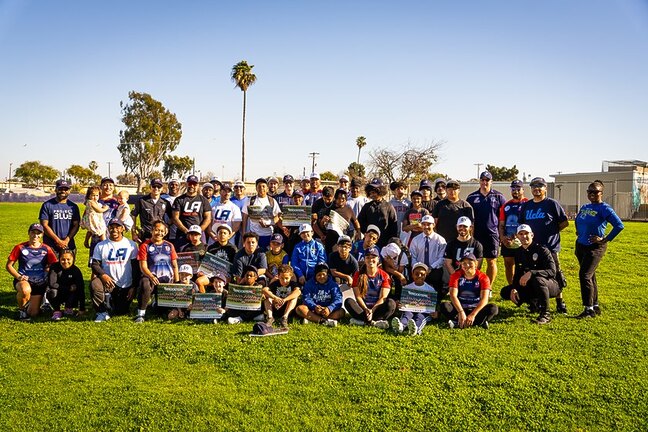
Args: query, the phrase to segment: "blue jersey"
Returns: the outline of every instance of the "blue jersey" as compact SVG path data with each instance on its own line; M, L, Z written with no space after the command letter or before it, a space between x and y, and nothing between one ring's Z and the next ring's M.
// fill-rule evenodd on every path
M164 278L168 278L168 281L174 281L174 276L173 261L178 259L174 246L169 242L165 240L160 244L155 244L150 240L146 240L139 248L137 259L140 261L147 261L148 269L159 279Z
M475 276L471 279L466 278L464 272L461 268L451 275L449 283L449 288L458 288L457 297L462 307L471 309L476 307L481 300L481 290L491 290L490 281L486 274L478 270L476 272Z
M506 202L500 209L499 220L504 222L504 233L507 238L515 237L520 218L523 203L527 201L527 197L520 200L516 200L512 199Z
M550 198L546 198L538 203L530 199L522 205L521 218L520 223L528 224L532 229L534 236L534 241L554 252L560 251L560 230L559 226L562 222L567 221L567 217L563 209L558 202Z
M117 211L119 207L119 203L115 198L108 199L98 199L99 204L106 205L110 208L102 214L107 226L110 220L117 217Z
M623 223L610 206L606 202L600 203L589 203L581 207L575 221L577 236L577 242L583 245L591 245L590 236L605 237L607 238L607 241L612 241L624 228ZM613 226L613 230L606 237L605 232L607 227L608 222Z
M41 284L47 282L47 274L49 266L57 261L55 254L49 246L42 244L37 247L30 247L28 241L15 246L9 256L9 261L18 262L18 273L28 277L28 282L36 284Z
M40 211L39 218L42 221L47 221L49 226L61 240L65 239L68 235L72 227L73 222L80 223L80 212L77 204L69 200L64 203L59 203L55 197L42 204ZM58 248L53 239L44 234L43 239L44 243L53 248ZM68 243L68 248L74 250L76 247L74 237L71 237Z
M303 303L312 311L316 306L320 306L329 308L330 312L334 312L342 307L343 296L338 285L330 275L325 284L318 283L315 278L311 278L306 282L302 291Z
M468 195L466 201L473 207L474 215L474 235L477 239L489 236L498 236L499 210L505 204L506 200L500 192L492 189L485 196L478 190Z
M366 293L364 299L363 298L365 304L368 308L372 308L377 302L380 296L381 291L385 288L391 288L391 280L388 274L380 268L373 277L366 275L368 278L368 284ZM356 287L359 283L360 275L357 271L353 278L352 286Z

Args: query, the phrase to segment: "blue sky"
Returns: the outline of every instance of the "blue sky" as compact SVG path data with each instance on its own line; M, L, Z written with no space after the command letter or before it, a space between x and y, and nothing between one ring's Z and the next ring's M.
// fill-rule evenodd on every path
M239 176L242 94L230 80L231 66L243 59L254 65L258 81L248 92L246 179L250 180L262 175L310 172L309 152L319 152L317 171L342 172L356 157L355 138L362 134L368 140L360 161L367 163L371 149L445 141L436 170L465 181L477 174L476 163L518 167L524 173L545 176L558 172L600 171L602 160L633 159L648 160L648 1L559 0L537 1L340 1L314 2L280 1L215 2L117 1L104 2L70 1L51 2L0 0L0 142L4 155L0 178L26 160L39 160L62 170L74 163L85 165L96 159L103 175L123 172L116 147L121 126L119 102L127 100L130 89L149 93L177 115L183 126L183 137L176 154L197 157L197 169L234 179Z

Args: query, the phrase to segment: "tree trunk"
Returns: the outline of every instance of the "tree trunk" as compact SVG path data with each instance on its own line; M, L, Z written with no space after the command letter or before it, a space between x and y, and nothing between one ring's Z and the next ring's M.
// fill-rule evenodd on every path
M245 132L246 110L246 91L243 91L243 107L242 130L242 157L241 161L242 165L241 170L241 180L245 183Z
M358 147L358 151L357 164L359 164L360 153L361 151L361 147Z

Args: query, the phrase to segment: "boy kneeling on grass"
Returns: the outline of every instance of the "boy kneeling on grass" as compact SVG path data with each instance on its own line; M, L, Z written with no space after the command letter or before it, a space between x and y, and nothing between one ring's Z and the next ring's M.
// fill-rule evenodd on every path
M303 296L303 304L296 308L297 315L303 318L303 323L313 322L332 327L337 326L338 320L344 317L345 312L342 308L342 295L339 286L329 274L329 267L325 262L321 262L315 266L315 275L312 279L307 280L302 292Z
M262 321L265 315L258 310L241 310L228 308L221 319L229 324L238 324L247 321ZM257 268L251 265L248 265L243 268L242 275L240 279L240 286L255 286L260 288L263 286L257 283L258 277L259 277Z
M265 322L271 326L275 319L280 317L281 321L281 327L287 328L288 320L290 315L297 305L301 290L297 282L293 280L294 272L291 266L286 263L278 267L278 273L276 279L267 287L263 288L265 313L266 317Z

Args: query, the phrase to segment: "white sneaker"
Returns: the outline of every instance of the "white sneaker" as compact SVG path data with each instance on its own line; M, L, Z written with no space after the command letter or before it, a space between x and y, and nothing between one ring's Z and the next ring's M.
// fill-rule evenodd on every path
M305 325L309 324L311 322L307 319L305 318L303 319L302 320L302 324Z
M448 323L449 328L454 329L456 325L456 322L452 320L449 320Z
M376 321L372 321L372 326L380 329L384 329L384 330L389 328L389 324L388 321L384 320L380 320Z
M232 325L235 324L239 324L243 322L243 319L240 317L230 317L227 319L227 323Z
M327 319L322 323L326 326L331 327L335 327L338 325L338 321L336 320L331 319Z
M351 325L360 326L365 326L365 322L364 321L353 318L350 319L350 323Z
M404 328L402 323L398 317L394 317L392 320L392 327L393 331L399 334L403 332Z
M412 336L416 335L418 329L416 324L414 320L413 319L409 319L407 323L407 326L408 334Z
M109 320L110 318L109 314L106 312L101 312L97 314L95 319L94 322L104 322Z

